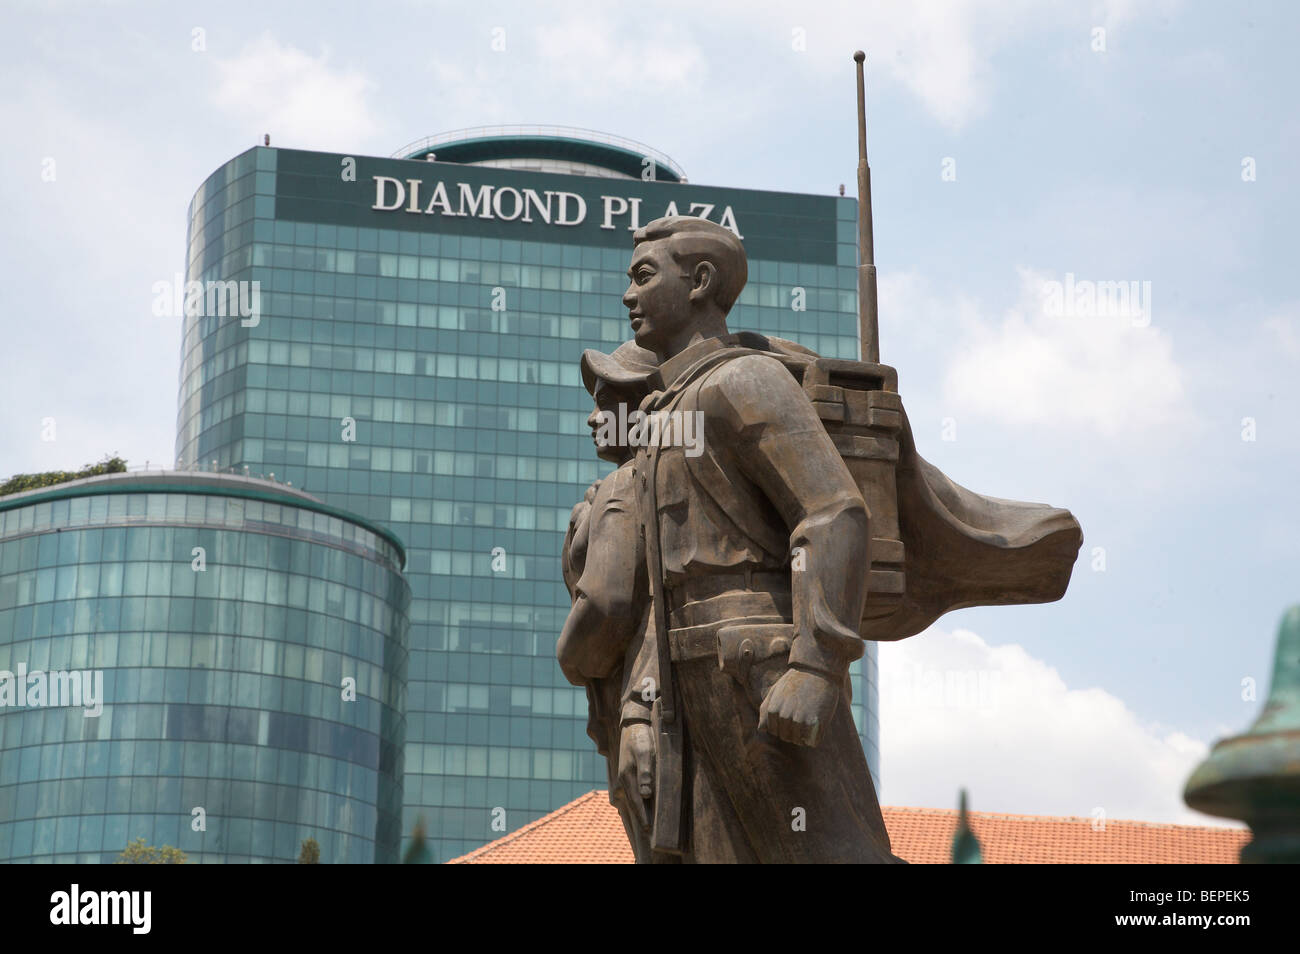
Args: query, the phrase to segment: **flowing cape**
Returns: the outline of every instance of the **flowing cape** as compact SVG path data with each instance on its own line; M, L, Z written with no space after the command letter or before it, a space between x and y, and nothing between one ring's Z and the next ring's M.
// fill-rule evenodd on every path
M891 615L866 623L863 636L875 640L897 640L920 632L945 613L964 607L1052 602L1064 596L1082 540L1082 527L1069 511L1044 504L1007 500L975 493L954 482L917 453L910 424L904 412L896 474L900 528L906 555L906 587L902 605Z

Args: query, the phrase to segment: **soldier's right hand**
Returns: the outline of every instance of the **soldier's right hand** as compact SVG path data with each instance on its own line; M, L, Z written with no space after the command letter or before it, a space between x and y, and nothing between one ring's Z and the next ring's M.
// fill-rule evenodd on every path
M631 722L622 727L620 737L618 774L629 802L642 827L647 830L650 826L647 802L653 797L655 749L653 733L649 724L642 722Z
M787 742L813 748L817 747L831 723L841 692L839 684L824 674L796 669L789 669L779 679L764 699L759 711L759 730Z

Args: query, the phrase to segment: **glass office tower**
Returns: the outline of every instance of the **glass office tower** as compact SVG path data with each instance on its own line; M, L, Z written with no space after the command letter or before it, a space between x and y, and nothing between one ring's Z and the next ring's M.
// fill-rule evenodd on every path
M633 228L666 214L700 214L741 234L750 257L750 280L730 318L730 326L789 337L829 357L856 358L856 200L693 185L668 157L637 143L575 129L515 127L463 131L418 142L387 158L256 147L223 165L199 188L190 207L188 280L258 282L261 310L255 321L197 314L185 320L176 453L181 466L245 467L279 475L330 503L390 527L406 542L412 593L404 832L423 814L439 861L461 854L606 783L605 770L585 732L585 695L563 680L553 652L569 602L561 578L559 554L571 507L609 466L596 460L585 421L591 407L577 368L583 348L611 350L630 335L623 304ZM873 773L878 771L874 645L869 644L855 692L854 709Z
M303 839L316 838L324 862L396 861L400 836L407 586L401 575L403 548L390 532L269 481L222 475L138 473L103 476L0 498L0 862L111 862L133 839L181 848L192 862L295 862Z

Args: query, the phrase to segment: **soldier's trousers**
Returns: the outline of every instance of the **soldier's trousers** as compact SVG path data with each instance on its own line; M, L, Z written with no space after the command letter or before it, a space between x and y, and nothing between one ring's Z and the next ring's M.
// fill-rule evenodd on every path
M684 733L683 795L687 843L681 861L690 863L896 863L867 764L847 698L843 697L819 746L811 748L782 741L757 730L759 700L729 674L720 670L716 659L707 657L672 664Z

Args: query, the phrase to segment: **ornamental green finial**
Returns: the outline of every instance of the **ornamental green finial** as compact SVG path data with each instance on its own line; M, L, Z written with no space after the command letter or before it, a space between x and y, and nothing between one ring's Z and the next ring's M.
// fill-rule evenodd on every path
M403 864L428 864L432 862L433 855L427 844L425 821L423 816L419 816L416 821L412 835L411 841L403 858Z
M1241 850L1242 863L1300 863L1300 604L1287 610L1280 624L1271 689L1262 714L1246 733L1218 741L1208 758L1194 771L1185 788L1184 799L1191 808L1213 815L1243 820L1251 826L1255 838Z
M961 789L959 796L959 810L958 827L953 839L952 848L952 864L979 864L983 863L981 846L969 824L966 789Z

